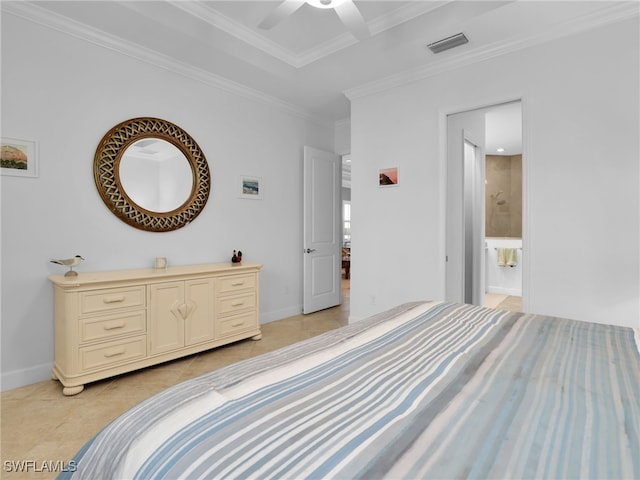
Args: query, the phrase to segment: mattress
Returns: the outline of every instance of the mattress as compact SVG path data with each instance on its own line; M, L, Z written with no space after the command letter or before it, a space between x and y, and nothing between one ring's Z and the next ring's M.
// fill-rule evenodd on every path
M170 388L150 398L119 417L87 443L75 457L76 471L63 473L60 478L86 479L235 478L243 479L362 478L640 478L640 357L633 329L445 302L419 302L401 305L389 311L294 345L220 369Z

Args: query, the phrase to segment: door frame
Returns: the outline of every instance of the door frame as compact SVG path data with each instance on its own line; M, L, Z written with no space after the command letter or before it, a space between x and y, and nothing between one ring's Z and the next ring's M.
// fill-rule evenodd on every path
M532 242L531 237L529 192L530 188L530 168L532 157L529 151L532 137L529 127L528 117L529 105L526 95L522 94L513 94L476 102L443 107L438 110L440 183L443 187L440 193L441 234L440 238L441 244L440 266L444 281L442 282L443 288L441 297L445 299L447 240L447 175L448 147L447 116L459 113L498 106L504 104L519 101L521 105L522 130L522 248L525 253L522 257L522 312L529 312L532 303L531 279L531 250Z

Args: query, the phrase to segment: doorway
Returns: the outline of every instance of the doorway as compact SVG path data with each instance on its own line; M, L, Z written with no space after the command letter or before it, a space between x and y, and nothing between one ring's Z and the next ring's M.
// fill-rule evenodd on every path
M446 227L446 276L445 297L448 301L486 306L510 310L522 310L523 282L523 218L524 181L521 102L519 100L455 113L447 115L447 166Z
M341 187L342 209L342 276L341 283L342 305L345 310L349 312L350 306L350 291L351 269L351 154L342 155L342 178Z

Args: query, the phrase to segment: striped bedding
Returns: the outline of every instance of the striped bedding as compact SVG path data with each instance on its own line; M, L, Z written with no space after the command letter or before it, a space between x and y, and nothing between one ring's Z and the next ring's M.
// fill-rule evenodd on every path
M271 353L235 364L186 382L155 395L112 422L76 455L77 471L61 474L61 478L87 479L224 478L254 479L509 478L640 478L640 357L633 329L442 302L405 304L388 312Z

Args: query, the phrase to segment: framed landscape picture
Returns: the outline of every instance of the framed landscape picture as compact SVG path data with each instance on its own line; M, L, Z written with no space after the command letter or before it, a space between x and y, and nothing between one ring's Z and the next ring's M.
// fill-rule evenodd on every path
M0 174L5 175L31 177L38 177L37 143L32 141L8 138L3 137L0 141Z
M249 199L262 199L263 193L263 182L261 177L249 176L244 176L243 174L240 178L240 198Z
M398 167L391 167L389 168L379 169L379 187L395 186L399 185L398 184Z

